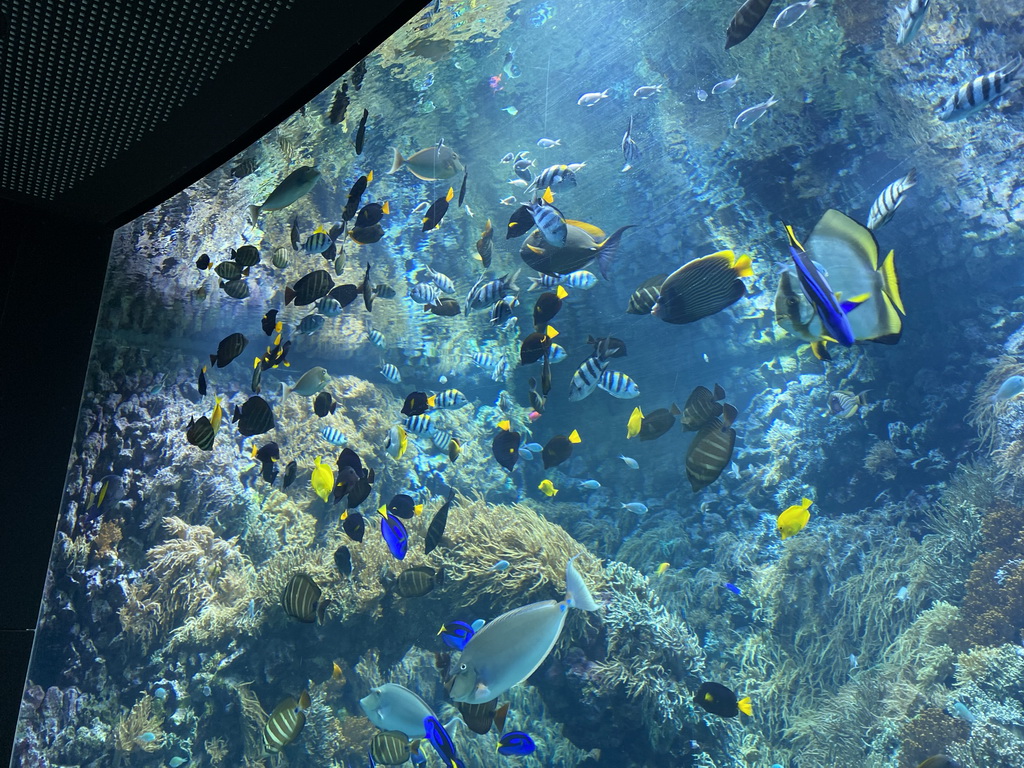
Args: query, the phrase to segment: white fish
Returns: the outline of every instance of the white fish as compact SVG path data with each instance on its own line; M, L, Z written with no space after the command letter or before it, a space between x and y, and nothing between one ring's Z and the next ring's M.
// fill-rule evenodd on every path
M426 211L430 204L429 202L423 201L414 208L411 213L414 214L418 214Z
M524 189L528 187L530 182L523 179L515 178L517 179L508 179L506 182L513 186L522 188Z
M561 146L561 140L559 139L541 138L536 142L537 146L545 149L549 149L557 146Z
M578 105L583 106L590 107L609 97L609 92L607 89L602 92L594 92L582 94L577 103Z
M889 184L872 204L867 223L867 229L876 230L889 221L903 201L905 193L916 184L916 169L912 168L905 176Z
M791 26L797 22L810 8L817 7L817 0L805 0L803 1L794 3L788 6L781 11L776 18L773 24L773 28L785 28Z
M436 304L440 296L440 292L438 287L434 282L417 283L410 291L409 296L413 301L419 304Z
M635 470L639 468L638 462L635 459L622 455L621 454L618 458L622 460L626 465L628 467Z
M514 153L509 152L499 161L502 163L511 163L514 159Z
M750 126L760 118L773 106L778 103L773 94L766 101L751 107L742 111L736 118L733 125L733 129L742 129Z
M947 122L962 119L980 110L1003 95L1008 85L1014 80L1021 68L1024 60L1019 53L1014 60L999 69L965 83L940 106L937 115L939 119Z
M524 445L525 448L530 451L535 453L539 453L543 451L543 447L540 443L532 442Z
M696 95L699 101L704 102L708 99L708 93L702 88L697 88Z
M580 487L589 490L594 490L598 489L602 486L599 481L591 479L580 482Z
M398 684L387 683L371 689L370 693L359 702L367 718L378 728L385 730L397 730L413 739L426 737L424 721L427 717L435 716L433 711L425 701L412 691Z
M663 86L662 84L652 86L642 86L636 89L633 93L634 98L646 99L662 92Z
M515 196L510 196L499 200L499 204L509 206L514 205L518 202Z
M1008 378L1004 381L994 396L994 401L998 403L1015 398L1024 391L1024 376L1016 375Z
M507 570L510 565L508 561L503 559L498 561L487 570L491 571L498 572L503 572Z
M467 203L463 206L465 211L470 218L475 218L475 215L471 209L468 203Z
M621 507L637 515L642 515L648 513L648 507L644 504L640 502L633 502L629 503L623 503Z
M896 8L898 16L897 45L901 46L910 43L916 35L925 18L929 4L929 0L910 0L906 6Z
M574 173L577 173L585 167L586 167L586 162L582 163L571 163L567 165L568 169Z
M905 586L901 586L897 593L896 598L902 602L906 600L908 595L908 588Z
M561 284L577 289L588 290L594 287L597 283L597 277L592 273L585 270L578 270L562 276L560 279Z
M381 349L386 349L387 345L386 339L381 332L375 329L368 330L368 338L374 345Z
M738 74L732 78L722 81L714 85L711 91L712 95L717 95L726 92L735 86L740 79L740 75Z

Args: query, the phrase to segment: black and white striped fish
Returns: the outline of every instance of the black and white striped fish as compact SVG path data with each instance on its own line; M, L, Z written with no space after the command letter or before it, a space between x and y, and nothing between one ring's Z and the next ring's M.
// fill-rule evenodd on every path
M580 401L589 396L597 386L605 369L608 365L608 361L595 354L586 359L574 373L570 382L569 395L569 401Z
M562 215L551 203L553 199L548 188L546 189L543 197L537 203L530 203L526 206L533 218L535 224L548 243L558 248L565 247L568 234L568 227Z
M296 573L291 576L283 591L281 598L282 606L288 615L304 623L322 623L326 602L321 600L322 592L316 583L306 573Z
M303 692L297 701L292 697L287 697L277 705L268 719L264 729L264 737L267 751L273 753L279 752L298 737L305 723L306 711L310 708L311 702L308 692Z
M448 389L437 394L435 403L437 408L446 409L452 409L459 408L468 403L468 399L458 389Z
M454 438L453 434L450 431L438 428L434 428L429 431L432 442L438 449L447 451L451 442Z
M1001 97L1016 77L1024 63L1024 60L1019 53L1015 59L997 70L975 78L962 86L939 106L937 115L940 120L949 122L962 119L978 111Z
M440 296L440 291L438 286L434 282L428 283L419 283L414 286L409 293L409 297L415 302L422 305L436 303Z
M493 325L502 325L512 317L514 308L519 304L518 300L514 297L507 297L497 301L492 308L490 314L490 323Z
M312 314L303 318L295 327L296 333L303 335L311 335L321 330L324 324L325 320L324 316L317 314Z
M620 172L628 172L641 157L641 153L638 145L632 137L633 117L631 114L627 129L622 138L621 147L623 153L625 164Z
M455 292L455 287L451 278L443 273L437 272L428 267L428 268L433 284L439 288L442 292L451 294Z
M603 371L598 382L598 387L617 398L624 399L629 399L639 396L640 392L638 387L634 381L627 375L617 371Z
M577 186L576 174L565 164L550 166L540 173L529 186L526 191L534 189L539 192L549 188L554 192L562 192Z
M909 0L906 6L896 8L899 20L896 42L900 46L910 43L918 32L927 12L930 0Z
M390 363L383 363L380 372L389 382L397 384L402 382L400 373L396 367L396 366Z
M479 367L489 371L494 369L497 363L497 359L493 354L486 352L477 352L472 355L472 362Z
M903 201L905 193L916 184L916 169L912 168L906 175L887 186L873 203L871 207L867 223L868 229L876 230L889 221Z
M368 332L368 339L376 346L381 349L385 349L387 347L387 343L386 339L382 333L375 329L370 329Z
M511 275L507 274L494 280L486 281L482 278L474 285L467 296L465 310L467 316L471 310L492 306L497 300L510 292L517 293L519 289L515 284L515 280L519 273L518 271Z
M339 301L333 297L329 296L325 296L316 302L317 310L323 316L332 318L337 316L342 312L343 308Z
M420 414L413 416L406 417L404 425L406 431L416 434L430 434L435 430L430 416L426 414Z

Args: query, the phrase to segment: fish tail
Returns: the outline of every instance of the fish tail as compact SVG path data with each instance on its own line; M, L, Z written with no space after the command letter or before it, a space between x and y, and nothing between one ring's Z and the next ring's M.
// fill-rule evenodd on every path
M916 185L917 181L917 172L916 168L911 168L905 176L903 180L902 191L905 191Z
M600 244L597 256L598 265L602 275L605 279L609 279L608 275L608 271L617 252L620 240L622 235L627 229L635 227L637 225L625 225L617 230L602 243Z
M753 716L753 712L752 703L750 697L745 697L737 702L737 706L740 711L745 714L749 716Z
M599 607L582 578L573 565L573 561L580 555L576 555L568 561L566 568L566 603L571 606L586 611L595 611Z
M251 205L248 210L249 216L251 222L254 227L258 226L258 218L261 212L261 206L255 205Z
M400 152L397 148L393 149L394 154L392 166L388 173L393 174L397 172L401 168L405 161Z

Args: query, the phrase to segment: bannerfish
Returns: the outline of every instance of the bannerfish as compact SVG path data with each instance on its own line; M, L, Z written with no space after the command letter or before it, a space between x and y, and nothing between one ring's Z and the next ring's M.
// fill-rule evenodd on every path
M754 30L762 20L773 0L746 0L733 16L727 28L725 48L727 50L745 40Z
M563 601L549 600L530 604L510 611L489 622L470 639L460 657L454 672L444 683L453 700L458 702L479 703L492 701L515 685L528 679L545 660L559 638L570 607L594 612L598 607L585 583L573 565L574 557L568 561L566 568L566 595Z
M720 312L746 295L746 287L740 278L753 276L750 257L746 255L736 256L733 251L727 250L692 260L678 269L668 277L660 287L657 301L650 311L652 315L670 324L688 324Z
M437 145L421 150L405 159L398 149L394 149L393 165L388 173L393 174L405 166L413 175L425 181L445 180L454 176L463 168L457 153L442 142Z
M282 209L292 204L309 192L320 177L320 172L311 166L304 166L294 171L282 180L262 205L250 205L249 214L253 226L257 226L258 218L262 211L270 211Z
M434 716L434 712L422 698L409 689L395 683L386 683L371 689L369 694L359 701L360 707L373 725L382 730L397 730L412 739L427 737L424 722L426 718Z

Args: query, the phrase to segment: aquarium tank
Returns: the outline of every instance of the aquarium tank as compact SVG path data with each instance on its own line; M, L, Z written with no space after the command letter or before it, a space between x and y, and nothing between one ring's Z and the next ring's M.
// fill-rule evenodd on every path
M116 232L16 736L13 766L274 766L355 768L363 765L768 768L1012 768L1024 765L1024 319L1021 252L1024 221L1024 26L1016 3L999 0L881 2L436 0L323 92L241 155Z

